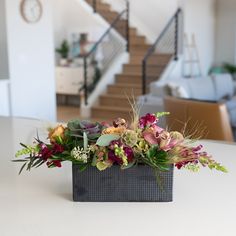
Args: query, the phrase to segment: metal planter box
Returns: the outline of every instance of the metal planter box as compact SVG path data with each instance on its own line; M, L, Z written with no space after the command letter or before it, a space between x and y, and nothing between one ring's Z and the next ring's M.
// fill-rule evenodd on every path
M173 168L167 172L161 172L159 175L161 184L159 185L153 169L148 166L141 165L125 170L120 170L120 166L113 166L104 171L98 171L95 167L91 167L81 173L77 165L73 165L73 200L79 202L172 202L173 178Z

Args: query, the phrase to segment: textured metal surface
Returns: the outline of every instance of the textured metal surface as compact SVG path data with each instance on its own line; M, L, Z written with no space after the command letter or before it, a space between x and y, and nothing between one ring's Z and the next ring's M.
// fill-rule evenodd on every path
M120 166L113 166L113 167L101 172L94 168L89 168L83 172L80 172L78 166L73 165L73 197L74 201L89 202L172 202L173 176L173 170L166 172L162 172L159 174L160 178L160 187L154 172L149 166L140 165L127 170L120 170Z

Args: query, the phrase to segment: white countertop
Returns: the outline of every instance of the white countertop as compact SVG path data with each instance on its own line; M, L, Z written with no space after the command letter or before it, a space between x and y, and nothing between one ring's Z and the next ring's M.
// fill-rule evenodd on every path
M0 236L73 236L77 235L84 236L154 236L158 235L163 236L236 236L236 146L227 144L203 141L206 150L213 155L215 159L223 163L229 170L228 174L220 173L203 168L200 173L191 173L187 171L175 171L174 184L174 203L76 203L72 201L71 164L65 164L62 169L49 170L43 167L29 173L24 172L21 176L18 176L20 165L10 162L19 146L19 141L31 143L38 127L40 136L46 135L45 127L49 124L35 120L9 119L0 117L0 232Z

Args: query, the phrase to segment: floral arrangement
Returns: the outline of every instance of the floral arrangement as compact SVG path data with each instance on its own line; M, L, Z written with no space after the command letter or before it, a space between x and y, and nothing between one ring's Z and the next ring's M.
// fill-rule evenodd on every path
M148 114L140 118L135 115L131 128L123 118L116 119L112 125L105 123L92 123L88 121L72 120L66 125L59 125L49 130L48 137L48 143L42 141L37 137L33 145L29 145L21 144L24 148L16 153L16 157L25 156L23 159L16 159L15 162L23 162L20 172L25 168L30 171L33 167L37 168L45 163L49 168L57 167L61 167L63 162L68 161L79 166L80 170L82 171L91 166L98 169L99 171L103 171L115 165L119 165L122 170L127 169L139 164L144 164L160 171L168 171L173 165L179 169L185 168L192 171L198 171L201 166L205 167L207 166L211 169L215 169L223 172L227 172L226 168L215 161L212 157L202 150L202 145L194 146L194 142L180 133L175 131L169 132L158 125L159 118L169 113L159 113L155 114Z

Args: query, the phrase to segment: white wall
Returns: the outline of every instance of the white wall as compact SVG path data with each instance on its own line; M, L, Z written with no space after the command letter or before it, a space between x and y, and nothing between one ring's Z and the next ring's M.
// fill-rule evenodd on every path
M92 11L93 10L89 11L89 6L82 0L51 0L53 8L53 18L54 36L55 46L58 47L64 39L71 40L71 33L89 33L89 41L97 41L104 32L107 27L101 21L97 20L96 16L95 16Z
M216 3L216 17L217 15L216 22L217 25L216 30L216 49L215 47L216 53L216 64L219 65L226 62L229 63L236 63L236 1L234 0L217 0Z
M9 81L7 80L2 80L4 79L0 80L0 116L8 116L10 115L10 111L9 96Z
M0 80L3 79L9 79L8 66L7 47L7 36L6 31L5 6L5 2L4 0L0 0Z
M197 47L199 52L200 62L203 74L203 75L207 75L210 69L214 62L215 36L215 0L185 0L181 3L184 10L184 31L188 36L190 41L191 34L195 35ZM197 71L194 72L197 73Z
M41 0L43 8L43 15L41 20L35 24L27 24L22 18L19 11L19 5L21 1L17 0L6 0L7 25L8 41L9 64L10 78L12 110L12 115L17 116L21 116L37 118L51 120L55 120L56 111L55 94L54 69L54 56L53 33L50 1L46 0Z

